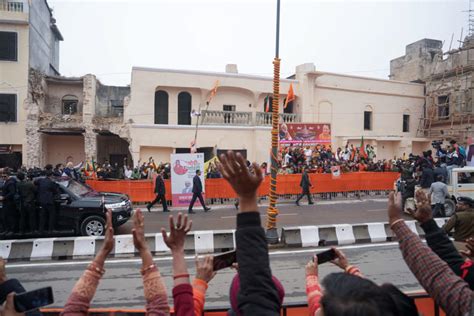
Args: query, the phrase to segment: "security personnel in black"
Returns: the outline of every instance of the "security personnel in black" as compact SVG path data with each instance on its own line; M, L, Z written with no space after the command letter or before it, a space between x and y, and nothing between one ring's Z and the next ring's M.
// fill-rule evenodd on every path
M201 171L197 170L195 175L193 179L193 190L192 188L193 196L189 206L188 211L189 214L193 214L195 213L192 209L197 198L199 198L200 204L204 207L204 211L206 212L211 210L210 208L206 207L204 200L202 196L203 189L201 179L200 180Z
M155 203L156 204L160 200L163 208L163 212L169 212L168 208L167 207L165 195L166 193L165 182L164 184L162 173L161 173L157 175L155 183L155 190L156 196L154 200L150 203L147 206L148 211L151 212L151 209Z
M36 202L36 187L30 179L26 179L24 173L20 172L17 176L18 181L18 190L20 197L21 201L20 210L20 222L19 229L21 235L27 231L26 227L29 226L29 231L33 232L37 231L37 225Z
M6 233L13 233L17 232L18 224L18 218L17 203L19 202L19 198L17 190L17 182L16 178L12 174L9 168L6 172L8 177L3 187L2 192L3 201L2 218L5 228Z
M54 201L55 197L59 194L59 190L58 185L52 180L53 172L50 170L46 170L46 177L40 178L34 182L37 186L38 198L39 203L41 207L40 215L39 226L40 233L44 233L46 229L46 218L48 218L48 230L50 233L54 230L56 222L56 209Z
M296 201L296 205L300 207L299 201L304 197L302 196L306 195L308 199L308 204L312 205L314 202L312 200L310 192L310 187L312 187L307 171L308 167L305 167L302 176L300 183L300 187L302 188L302 192L298 197Z

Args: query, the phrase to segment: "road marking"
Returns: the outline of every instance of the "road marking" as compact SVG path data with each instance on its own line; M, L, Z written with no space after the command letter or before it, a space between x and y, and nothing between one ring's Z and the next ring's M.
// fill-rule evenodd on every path
M301 215L298 213L286 213L282 214L278 214L278 216L292 216ZM237 218L236 217L238 216L225 216L221 217L221 219ZM260 214L261 217L265 217L268 215L264 214Z
M387 209L376 209L372 210L367 210L367 212L376 212L387 211Z
M62 266L88 265L92 260L87 261L79 261L57 262L32 263L18 264L7 264L6 267L9 268L20 268ZM313 253L316 251L322 251L330 249L330 247L318 248L315 247L310 249L296 250L290 250L274 251L270 252L269 256L286 255L306 253ZM337 247L339 249L352 249L375 248L398 245L398 242L385 242L387 243L372 244L352 245ZM135 259L126 259L108 260L106 263L107 266L118 264L131 263L140 263L143 261L139 258ZM167 256L165 257L153 258L154 261L159 262L168 261L172 261L172 256ZM196 255L185 256L185 259L194 261Z

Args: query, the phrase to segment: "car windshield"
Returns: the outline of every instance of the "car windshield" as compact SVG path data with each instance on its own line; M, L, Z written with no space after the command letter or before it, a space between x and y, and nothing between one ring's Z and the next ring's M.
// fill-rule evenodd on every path
M89 188L89 187L78 182L77 181L68 179L68 180L58 182L65 187L73 193L79 196L84 196L92 192L93 192L93 190Z

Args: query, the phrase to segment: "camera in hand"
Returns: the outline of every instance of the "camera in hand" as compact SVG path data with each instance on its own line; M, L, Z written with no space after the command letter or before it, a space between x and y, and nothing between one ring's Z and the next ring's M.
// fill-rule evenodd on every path
M329 249L329 250L321 252L316 255L318 259L318 264L322 264L336 259L337 257L335 250L333 248ZM314 261L314 258L313 259Z
M14 302L15 310L19 313L23 313L43 307L54 303L54 299L52 289L51 287L44 287L46 288L41 288L33 291L16 294L14 298Z

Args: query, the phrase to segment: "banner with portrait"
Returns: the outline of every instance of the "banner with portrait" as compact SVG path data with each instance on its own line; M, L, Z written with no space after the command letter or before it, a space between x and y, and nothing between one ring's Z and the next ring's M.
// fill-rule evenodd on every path
M331 144L331 125L328 123L281 123L279 126L279 139L280 145L285 146L289 146L302 145L300 146L323 144Z
M203 188L203 198L205 195L204 162L204 153L196 153L194 154L171 154L171 182L172 200L173 206L188 206L192 198L193 180L197 170L201 170L201 175L200 177ZM199 203L198 199L195 203Z

